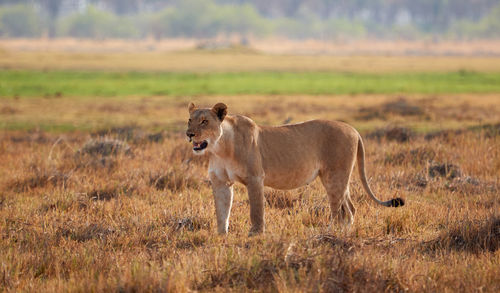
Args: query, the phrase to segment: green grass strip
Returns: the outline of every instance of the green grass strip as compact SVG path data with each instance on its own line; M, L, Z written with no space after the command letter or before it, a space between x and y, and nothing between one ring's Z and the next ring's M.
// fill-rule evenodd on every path
M362 74L356 73L321 72L261 72L196 74L192 73L167 73L129 72L121 73L99 72L51 71L46 72L34 71L0 70L0 97L30 97L50 95L79 96L175 95L220 95L257 94L379 94L406 93L489 93L500 92L500 73L453 72L447 73Z

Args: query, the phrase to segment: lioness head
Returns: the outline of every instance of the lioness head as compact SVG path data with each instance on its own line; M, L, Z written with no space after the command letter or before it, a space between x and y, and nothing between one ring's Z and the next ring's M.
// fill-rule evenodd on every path
M193 153L202 155L207 149L213 148L222 134L222 129L221 124L227 113L227 106L222 103L218 103L211 108L201 108L199 109L191 102L188 107L190 116L186 133L189 140L193 145Z

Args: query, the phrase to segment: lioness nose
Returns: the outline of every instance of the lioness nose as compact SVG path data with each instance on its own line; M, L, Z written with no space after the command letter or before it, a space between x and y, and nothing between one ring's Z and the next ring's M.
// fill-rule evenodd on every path
M194 137L195 135L195 134L189 131L185 133L187 134L186 135L190 138Z

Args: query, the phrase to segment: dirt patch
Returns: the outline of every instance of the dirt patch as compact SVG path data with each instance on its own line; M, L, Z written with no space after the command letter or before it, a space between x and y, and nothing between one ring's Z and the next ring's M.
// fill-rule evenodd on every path
M371 139L375 139L380 140L384 139L388 141L407 142L416 137L416 134L411 129L403 127L385 127L387 128L378 129L366 135L366 138Z
M359 109L358 114L354 117L359 120L387 119L389 115L410 116L422 116L425 114L424 110L420 107L409 102L405 98L401 97L398 100L385 103L379 106L373 107L364 107Z

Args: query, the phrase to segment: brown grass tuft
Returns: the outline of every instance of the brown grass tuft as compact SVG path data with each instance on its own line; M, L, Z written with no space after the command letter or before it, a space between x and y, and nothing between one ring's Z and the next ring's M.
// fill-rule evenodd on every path
M76 227L68 228L60 228L57 233L61 236L79 242L84 242L95 239L100 240L106 240L111 234L115 233L115 230L100 224L92 223L93 224L88 224Z
M93 156L108 156L122 154L132 155L131 149L129 145L123 141L107 138L99 138L90 140L83 145L81 149L77 151L77 154L85 154Z
M452 179L456 178L461 177L463 176L463 172L461 171L460 167L454 164L448 163L433 163L429 168L428 172L430 177L443 177L448 179Z
M118 197L119 193L114 189L105 189L103 190L92 190L92 191L88 193L88 197L93 200L102 200L106 201Z
M399 214L394 213L396 214L392 214L385 218L384 222L385 226L384 229L386 234L393 234L400 235L406 233L411 232L411 229L407 226L408 221L407 217L409 217L405 214Z
M469 133L476 133L483 136L487 138L494 138L500 136L500 122L495 124L489 124L477 125L462 129L452 130L442 130L426 134L425 137L426 140L430 140L437 139L448 140L455 136L461 135Z
M269 207L279 209L288 209L293 208L296 203L300 202L302 196L298 197L294 196L292 192L288 191L284 191L272 189L266 189L264 194L267 203Z
M93 169L95 170L100 169L113 170L117 168L120 162L114 157L103 157L87 156L83 156L79 155L75 157L75 167L78 169L82 169L84 170L89 169Z
M17 108L7 105L0 107L0 114L5 115L11 115L16 114L20 112Z
M181 218L179 219L175 218L171 219L171 225L175 231L187 230L188 231L197 231L203 229L207 229L211 227L210 220L205 219L198 217L191 217L187 218Z
M149 180L149 184L159 190L163 190L167 189L173 192L181 191L187 189L197 189L201 184L199 177L189 174L189 172L178 168L174 168L165 173L161 173L151 174Z
M57 187L62 188L66 188L70 181L72 176L72 172L63 172L58 170L43 168L45 167L33 167L30 173L26 177L16 179L7 184L7 189L12 190L16 192L25 192L29 191L33 189L49 186Z
M415 165L421 165L433 160L436 156L434 149L428 146L423 146L412 149L408 151L404 151L398 152L394 154L387 154L385 160L384 158L384 163L388 164L399 165L404 165L408 164Z
M204 233L192 233L194 234L189 236L191 237L185 237L188 239L182 239L178 241L177 242L175 246L180 249L192 249L204 246L207 241L209 236L208 236L206 232Z
M411 129L404 127L393 126L389 126L389 127L378 129L366 135L367 138L380 140L384 139L388 141L407 142L414 138L416 135Z
M490 138L492 138L500 136L500 123L495 123L497 124L487 124L475 126L470 127L469 130L473 132L477 132L482 133L485 137Z
M78 150L76 152L74 156L75 168L78 169L103 169L112 170L118 167L120 162L120 158L124 156L133 157L133 153L130 146L125 142L121 140L113 139L106 137L101 137L96 139L92 139L88 141Z
M312 239L318 244L328 244L332 247L339 248L345 251L351 251L354 247L354 243L348 240L329 234L319 234L321 235L317 235Z
M10 140L14 143L36 143L38 144L53 143L56 139L52 137L46 133L42 131L37 130L35 131L30 131L23 133L16 133L9 136Z
M435 239L426 243L426 248L432 251L445 250L452 250L467 251L475 253L480 253L485 251L494 252L500 248L500 217L493 217L481 220L464 220L456 223L450 228Z
M360 120L370 120L377 119L388 120L389 115L410 116L424 116L425 114L424 110L420 107L409 102L403 97L401 97L396 100L387 102L379 106L367 107L363 107L359 109L358 113L355 117Z
M226 287L233 288L244 288L252 290L260 290L264 289L268 290L272 288L276 289L275 279L278 272L278 267L269 260L262 260L257 263L249 267L233 267L224 271L214 272L208 272L207 277L195 286L195 290L213 290L213 289Z
M0 194L0 211L6 203L7 200L5 195L1 193Z
M95 137L112 137L116 139L121 141L125 141L138 144L145 143L158 143L163 142L166 136L166 133L162 131L153 133L149 133L141 127L134 125L126 125L128 126L117 127L113 127L108 129L104 129L97 131L92 134Z

